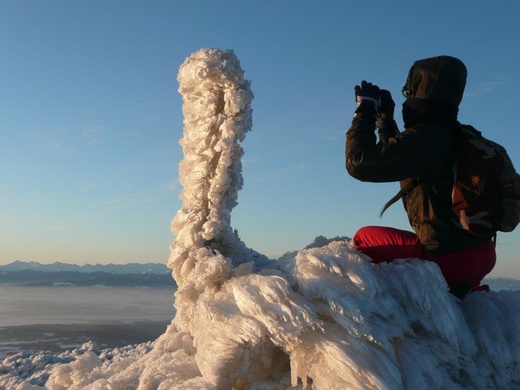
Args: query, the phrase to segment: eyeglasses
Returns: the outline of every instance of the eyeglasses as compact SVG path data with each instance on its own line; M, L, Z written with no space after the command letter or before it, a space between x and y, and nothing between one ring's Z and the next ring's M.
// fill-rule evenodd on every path
M403 87L402 92L402 93L405 98L409 98L412 97L412 91L411 91L405 87Z

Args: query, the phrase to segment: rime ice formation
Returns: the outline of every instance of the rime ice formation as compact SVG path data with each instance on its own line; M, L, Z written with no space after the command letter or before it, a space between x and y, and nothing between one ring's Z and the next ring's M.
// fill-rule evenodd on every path
M0 368L0 384L7 388L65 390L138 389L143 390L198 389L316 389L461 389L520 388L520 297L510 292L473 293L461 302L450 294L438 268L434 263L413 259L375 264L354 249L347 238L326 239L321 236L305 249L288 253L276 261L269 261L244 245L230 226L230 214L237 201L237 193L242 184L240 160L242 153L239 143L251 126L251 92L236 58L231 51L203 49L189 57L179 71L180 91L184 99L185 131L182 141L185 157L180 166L183 205L173 220L172 229L177 235L172 247L169 263L178 286L175 305L178 312L166 332L150 346L139 346L113 351L99 351L88 345L74 354L54 357L20 355L5 359Z
M193 54L181 65L178 76L179 91L183 97L184 135L180 142L185 156L179 167L179 177L184 189L179 197L183 203L172 222L172 231L177 236L172 245L168 264L179 287L176 300L179 323L184 330L190 330L193 314L199 295L206 291L218 291L224 282L231 278L233 268L248 261L266 262L265 258L245 246L231 226L231 211L237 204L238 192L243 186L241 159L243 152L240 143L252 126L252 115L251 104L253 94L236 57L231 51L221 51L214 49L206 49Z

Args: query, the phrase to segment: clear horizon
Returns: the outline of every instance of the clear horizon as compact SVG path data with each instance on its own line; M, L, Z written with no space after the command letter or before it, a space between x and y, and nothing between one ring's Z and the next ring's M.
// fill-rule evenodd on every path
M235 51L253 91L253 128L244 141L243 171L244 183L231 222L246 245L274 259L288 251L302 249L318 236L351 236L363 225L387 225L410 230L404 210L397 203L379 219L380 208L396 193L398 183L361 183L348 176L344 166L344 136L354 112L353 86L365 78L391 91L396 103L396 118L400 126L401 89L410 66L417 59L443 54L459 57L468 67L468 81L459 116L460 122L472 124L488 137L506 147L518 170L520 166L520 135L516 129L519 82L519 33L520 3L508 0L495 7L480 1L470 6L445 0L434 3L353 3L336 0L318 6L312 1L262 2L212 2L128 1L124 4L102 1L66 3L54 0L43 3L22 1L4 3L0 17L1 80L0 117L2 175L0 179L0 265L20 261L83 263L166 263L173 238L169 225L181 205L178 197L181 191L177 168L183 156L178 142L183 130L182 99L178 92L177 71L186 57L205 46ZM498 262L490 276L520 278L520 228L512 233L499 233L497 242Z

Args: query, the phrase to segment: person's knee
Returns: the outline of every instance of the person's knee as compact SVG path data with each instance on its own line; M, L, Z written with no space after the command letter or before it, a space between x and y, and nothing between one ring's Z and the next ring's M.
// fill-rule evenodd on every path
M353 238L355 245L366 246L387 246L391 245L404 246L422 246L417 236L411 232L390 227L380 226L364 226L357 231Z
M414 233L389 227L377 226L366 226L359 229L353 237L353 242L356 249L372 258L373 262L392 261L398 258L426 258L424 249L418 238Z

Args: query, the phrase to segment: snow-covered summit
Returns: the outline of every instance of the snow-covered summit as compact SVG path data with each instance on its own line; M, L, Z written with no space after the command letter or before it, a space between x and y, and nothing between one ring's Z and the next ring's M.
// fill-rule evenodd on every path
M86 350L69 363L50 359L31 366L13 363L23 358L6 360L0 368L0 385L29 389L70 389L290 389L463 389L520 388L520 298L511 292L471 293L462 302L451 295L436 264L415 259L375 264L355 249L348 238L320 239L301 250L291 252L276 261L270 261L245 245L230 225L230 214L237 201L237 193L242 184L240 159L243 153L240 144L251 125L250 102L253 96L235 55L230 51L203 49L189 57L180 68L178 77L184 101L185 130L181 142L185 155L180 167L183 204L171 224L176 236L169 261L178 287L175 300L176 314L166 332L156 340L151 350L140 348L120 354Z

